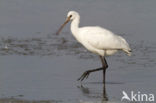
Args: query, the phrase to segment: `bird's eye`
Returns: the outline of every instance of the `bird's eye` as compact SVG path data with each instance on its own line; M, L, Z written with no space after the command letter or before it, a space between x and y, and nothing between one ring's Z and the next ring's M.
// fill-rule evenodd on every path
M72 16L73 15L68 16L71 18Z

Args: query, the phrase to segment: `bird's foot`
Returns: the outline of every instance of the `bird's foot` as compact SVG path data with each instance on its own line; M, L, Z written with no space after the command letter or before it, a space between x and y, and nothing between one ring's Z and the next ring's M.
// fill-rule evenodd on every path
M81 81L82 81L86 78L87 79L91 71L89 70L85 72L81 75L81 77L76 80Z

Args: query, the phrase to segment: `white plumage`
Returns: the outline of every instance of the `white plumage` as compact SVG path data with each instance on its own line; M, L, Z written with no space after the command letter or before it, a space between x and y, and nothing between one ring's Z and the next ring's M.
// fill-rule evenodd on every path
M71 31L75 38L86 48L90 51L97 54L101 56L104 56L111 55L117 52L117 50L122 50L128 54L129 55L131 55L131 50L128 44L125 39L120 36L116 35L110 31L106 29L102 28L98 26L79 27L80 17L78 13L74 11L70 11L67 16L68 17L72 16L70 19L72 20L71 25Z
M103 83L105 83L105 74L106 70L108 67L108 65L106 61L105 56L109 55L113 55L115 53L119 50L121 50L125 52L130 56L131 54L131 50L128 43L126 41L123 37L116 35L110 31L101 27L97 26L79 27L80 17L80 16L77 12L73 11L70 11L67 16L67 18L65 22L58 31L57 34L59 34L59 33L65 25L66 24L70 21L72 21L71 24L71 31L73 35L77 40L80 43L86 48L90 51L100 56L100 57L102 64L102 68L92 69L94 70L88 70L85 72L83 74L78 80L84 80L84 78L88 78L89 74L96 71L103 70Z

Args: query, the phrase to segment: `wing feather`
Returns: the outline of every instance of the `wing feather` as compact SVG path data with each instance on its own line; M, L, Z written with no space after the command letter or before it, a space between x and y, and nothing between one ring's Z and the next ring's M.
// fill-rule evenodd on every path
M83 27L85 28L81 28L80 32L83 36L84 40L94 47L98 48L99 49L121 49L125 46L122 45L125 45L125 40L121 37L117 35L116 35L108 30L100 27Z

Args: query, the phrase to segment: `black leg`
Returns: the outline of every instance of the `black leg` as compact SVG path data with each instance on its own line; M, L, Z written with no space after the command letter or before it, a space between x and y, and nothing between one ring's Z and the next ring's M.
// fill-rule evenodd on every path
M108 97L106 93L105 83L104 85L103 83L103 96L102 101L107 101L108 101ZM102 102L102 103L103 103L104 102Z
M102 64L102 68L92 69L93 70L88 70L82 74L80 78L78 78L78 82L79 80L83 81L86 77L86 80L91 72L95 72L98 71L103 70L103 83L105 83L105 74L106 70L108 67L108 65L105 58L101 56L100 57Z
M100 56L101 62L102 62L102 66L107 69L108 67L107 61L106 61L105 57Z
M105 79L106 75L105 77L106 71L106 70L108 67L107 61L106 61L105 57L100 56L101 62L102 62L103 70L103 83L105 83Z
M103 67L95 69L85 71L81 76L82 77L78 78L78 82L79 80L82 81L86 78L87 79L90 73L93 72L103 70Z

